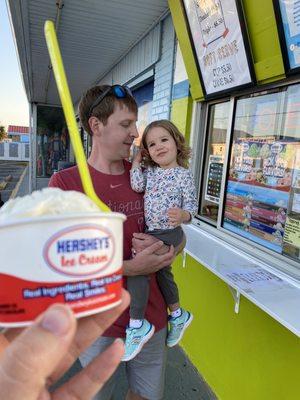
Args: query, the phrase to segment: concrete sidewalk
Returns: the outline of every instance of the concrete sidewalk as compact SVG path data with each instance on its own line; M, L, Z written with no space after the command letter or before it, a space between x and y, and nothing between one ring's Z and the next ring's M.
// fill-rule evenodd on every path
M217 400L217 398L210 389L209 387L188 359L182 349L178 346L168 350L168 356L166 376L166 384L164 400ZM124 400L128 388L125 373L125 368L123 368L117 391L114 395L113 400ZM77 361L69 371L58 384L61 384L66 381L77 372L81 369L79 361Z

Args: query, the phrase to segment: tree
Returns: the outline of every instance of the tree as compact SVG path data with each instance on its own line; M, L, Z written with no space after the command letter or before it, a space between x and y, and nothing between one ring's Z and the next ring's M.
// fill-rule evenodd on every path
M6 136L5 128L4 126L0 126L0 141L2 141Z

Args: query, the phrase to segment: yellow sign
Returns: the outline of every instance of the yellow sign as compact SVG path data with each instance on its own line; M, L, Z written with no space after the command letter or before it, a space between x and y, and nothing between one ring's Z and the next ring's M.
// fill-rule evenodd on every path
M283 241L284 242L294 246L295 247L300 248L300 221L287 217L285 225L285 229Z

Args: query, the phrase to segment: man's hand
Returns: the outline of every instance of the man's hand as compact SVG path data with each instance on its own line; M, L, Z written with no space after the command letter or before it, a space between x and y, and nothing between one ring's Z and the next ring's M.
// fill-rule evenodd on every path
M124 261L123 265L124 275L130 276L139 275L147 275L156 272L162 268L171 265L175 257L174 247L170 246L169 250L165 254L161 255L157 254L157 253L164 245L162 241L156 241L155 243L137 253L135 257L131 260Z
M177 207L173 207L175 208L170 208L167 212L170 224L171 225L174 227L176 227L182 224L190 221L191 216L189 212Z
M132 242L132 246L136 253L138 253L150 246L154 243L159 241L158 239L151 235L144 233L134 233L133 236Z
M159 241L160 240L151 235L143 233L134 233L133 236L132 242L132 246L136 254L137 253L138 253L152 245L154 243ZM169 251L170 247L166 245L162 245L156 252L156 254L160 255L165 254Z
M0 336L0 384L1 392L0 397L6 400L26 399L27 400L83 398L87 400L92 398L109 378L117 367L123 354L123 340L116 340L107 350L97 357L85 368L50 395L46 387L56 382L69 368L81 353L101 335L128 306L129 302L128 292L123 291L122 302L119 306L105 312L81 319L77 322L70 308L61 304L54 304L31 325L15 338L16 334L21 330L8 330Z

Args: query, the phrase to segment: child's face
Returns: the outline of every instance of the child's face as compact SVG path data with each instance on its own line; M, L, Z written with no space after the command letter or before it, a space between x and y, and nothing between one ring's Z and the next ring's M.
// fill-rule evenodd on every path
M148 133L146 138L146 142L149 154L152 160L159 165L162 169L172 168L178 166L177 159L177 147L175 141L168 131L161 127L153 127Z

